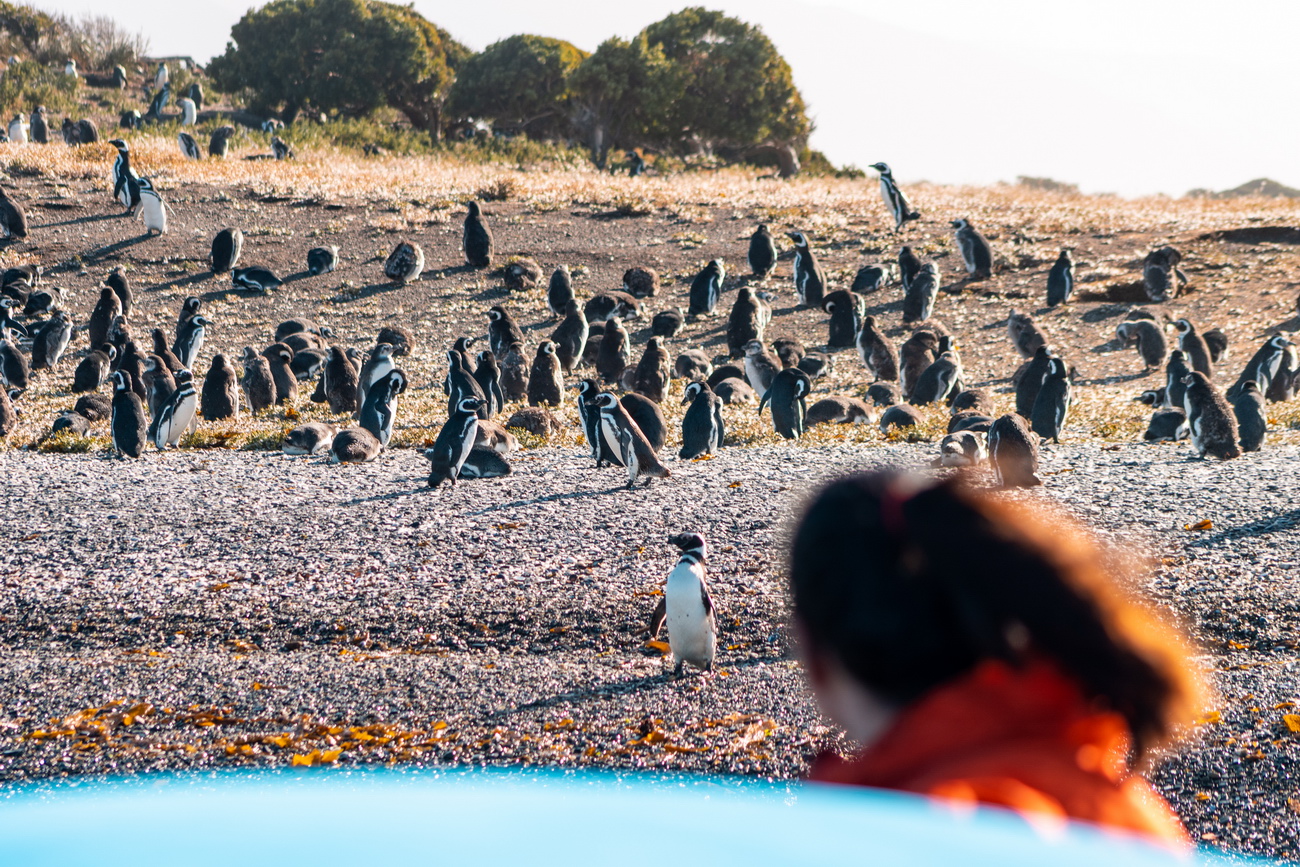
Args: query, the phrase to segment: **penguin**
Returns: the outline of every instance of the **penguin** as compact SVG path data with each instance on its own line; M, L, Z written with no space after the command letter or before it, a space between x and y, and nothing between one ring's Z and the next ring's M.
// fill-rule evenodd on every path
M940 442L940 452L939 465L943 467L971 467L981 463L988 458L986 434L965 430L946 435Z
M729 378L737 378L743 381L746 380L746 374L742 365L728 363L721 365L714 369L707 375L706 380L710 386L716 390L716 386L722 381Z
M141 218L145 225L147 233L152 234L156 232L160 235L167 233L167 206L160 192L156 189L148 178L142 177L137 180L141 204L139 211Z
M693 279L690 289L688 314L692 316L712 316L721 294L725 277L725 268L722 259L712 259Z
M630 358L628 349L629 337L620 320L616 318L608 321L600 344L595 366L603 381L608 384L618 382L629 362Z
M193 101L197 110L202 110L204 106L204 92L200 82L194 80L190 85L187 91L187 97Z
M1227 335L1220 329L1216 328L1205 332L1202 337L1205 342L1210 355L1211 363L1217 365L1226 353L1228 346L1228 340Z
M556 347L556 354L564 373L571 373L582 361L589 333L588 323L576 300L571 297L564 305L562 321L549 337Z
M175 387L168 399L156 412L148 432L150 439L157 449L178 448L181 438L187 431L194 432L198 427L198 397L193 386L193 377L189 370L183 369L175 375Z
M993 397L987 390L980 388L976 389L965 389L955 394L950 401L950 409L952 413L970 410L986 413L991 412L993 408Z
M599 410L595 403L595 399L600 392L597 383L591 379L583 379L577 385L578 395L577 402L583 433L597 468L601 468L606 464L622 466L621 453L611 450L602 434Z
M6 296L0 296L0 330L18 333L25 337L30 337L29 329L24 325L16 321L12 315L12 309L19 303L16 299Z
M569 315L568 306L572 301L576 306L576 300L573 289L571 276L568 267L560 264L553 272L549 280L547 298L548 307L555 316L563 318Z
M49 129L46 108L42 105L34 109L30 117L30 137L32 142L39 144L47 144L49 141Z
M673 373L675 377L691 380L706 379L710 377L713 372L713 366L701 349L687 349L680 353L674 363ZM740 375L743 377L743 370Z
M584 315L589 323L603 322L613 318L639 318L644 311L644 304L625 292L607 291L592 296L584 306Z
M939 288L939 279L937 269L933 262L925 262L911 280L903 300L903 315L902 320L905 325L925 321L931 317Z
M882 435L888 435L891 430L898 430L915 427L923 423L924 419L920 412L914 407L905 403L898 403L885 408L880 417L879 424Z
M187 159L198 160L202 160L202 151L192 135L186 132L179 132L177 136L179 146L182 153Z
M1280 364L1265 392L1266 399L1275 402L1284 402L1293 398L1300 383L1300 358L1295 345L1291 344L1286 347Z
M1063 248L1048 275L1047 288L1047 307L1054 307L1067 303L1072 296L1075 286L1074 265L1071 254L1071 248Z
M123 141L115 138L108 143L118 150L118 155L114 163L111 176L113 184L113 197L123 205L129 213L133 213L140 204L140 192L138 182L138 176L131 167L129 146Z
M514 343L524 343L524 337L522 331L506 308L501 305L495 305L486 313L489 321L488 330L489 347L498 358L504 357L509 346Z
M92 311L87 325L89 344L93 347L98 347L107 341L109 328L114 320L123 313L121 303L116 293L112 288L106 286L100 289L100 297Z
M42 290L34 290L29 294L22 311L22 315L29 318L50 313L65 300L65 290L60 287L51 287L48 291Z
M267 360L275 390L277 404L291 406L297 403L298 395L297 378L292 369L294 354L293 350L285 344L277 342L261 351L261 355Z
M895 382L879 381L867 387L866 398L876 407L887 407L901 402L902 398L901 390Z
M374 461L383 450L378 438L364 427L356 426L344 429L334 436L330 446L330 464L351 463L365 463Z
M377 342L388 343L392 348L392 356L397 357L409 356L415 344L414 336L410 329L399 325L392 325L381 328L376 338Z
M811 381L807 374L797 368L787 368L775 376L770 387L762 396L759 406L759 416L766 405L771 405L773 422L776 432L786 439L795 439L801 437L806 428L805 419L807 414L806 397L811 391Z
M898 232L906 222L920 219L922 215L912 209L907 199L893 178L891 168L885 162L877 162L870 167L879 172L879 178L882 198L893 217L895 221L894 231Z
M759 399L758 395L752 387L743 379L734 377L728 377L711 386L724 405L741 404L756 404Z
M1287 356L1287 349L1292 345L1290 340L1280 333L1267 340L1252 357L1234 385L1225 393L1229 400L1234 400L1247 381L1254 381L1259 389L1268 390Z
M209 156L224 159L227 155L229 148L229 141L236 131L233 126L225 125L214 130L210 138L209 147Z
M753 277L760 281L764 281L771 277L776 267L778 256L773 237L766 225L759 225L751 237L747 255L747 261Z
M1162 387L1157 389L1149 389L1144 391L1137 397L1134 400L1149 406L1158 407L1165 405L1166 388Z
M472 397L465 397L441 428L433 446L425 451L425 457L430 461L431 471L428 480L429 487L436 488L448 480L454 487L460 476L461 470L474 446L479 422L479 411L483 401Z
M295 351L291 365L291 369L296 379L300 382L312 380L317 380L329 358L328 350L317 348L309 348ZM319 401L315 395L312 399L316 402L324 402L324 395L321 391Z
M201 411L204 420L209 421L238 418L240 401L240 391L236 371L221 352L212 357L209 371L204 380L201 391Z
M448 416L452 415L465 399L472 398L481 403L479 413L480 419L489 416L490 404L483 390L473 374L473 369L466 360L464 353L454 348L447 352L448 371L444 379L443 389L448 398Z
M659 286L659 276L655 269L637 266L626 270L623 276L623 292L636 298L653 297L657 295Z
M172 95L171 91L170 84L164 84L161 88L156 90L150 104L149 108L144 117L146 121L163 121L163 116L162 112L169 103Z
M659 404L641 394L630 392L620 397L620 403L628 415L640 430L656 456L663 450L667 439L667 425Z
M1241 455L1238 424L1232 408L1224 397L1203 372L1194 370L1184 376L1182 380L1184 387L1183 402L1193 445L1203 459L1208 455L1224 460L1236 458Z
M1039 347L1046 344L1046 337L1038 327L1030 314L1021 312L1012 307L1007 320L1007 335L1021 356L1027 359L1032 359L1036 354Z
M863 295L879 291L893 279L894 265L876 265L863 266L856 273L850 290L856 294Z
M714 606L705 581L705 562L707 555L707 545L703 537L696 533L682 533L670 537L667 541L681 551L680 559L669 575L665 586L662 613L657 608L650 626L652 636L657 634L665 621L669 631L669 645L675 661L674 677L681 677L684 664L688 663L706 672L712 672L716 654L717 628Z
M114 393L112 403L110 429L112 445L120 458L140 458L147 444L148 428L144 407L139 397L132 390L128 375L123 370L113 373Z
M407 383L405 372L393 367L374 383L367 392L367 398L360 411L359 425L377 438L382 448L386 448L392 437L398 395L405 391Z
M219 231L213 240L209 259L211 266L212 273L218 275L231 271L238 263L242 250L244 238L241 229L228 227Z
M958 386L962 378L963 372L959 354L955 349L943 349L935 360L923 370L909 396L909 402L917 407L933 403L944 403L959 390ZM951 344L948 338L941 338L940 348Z
M507 402L526 401L529 383L529 365L522 342L514 342L506 350L505 355L500 358L500 380L503 393Z
M31 370L53 369L58 363L67 348L72 332L72 324L67 314L61 310L55 310L52 316L34 336L31 354Z
M600 417L600 433L609 451L619 456L628 473L628 489L633 489L638 476L647 475L647 485L652 478L668 478L671 474L658 459L649 441L621 403L610 392L603 392L595 398L594 403Z
M343 348L336 344L330 348L329 356L322 373L321 386L331 410L334 414L352 414L359 410L359 379L357 370Z
M149 355L144 361L142 380L146 393L146 403L151 417L156 418L160 410L170 399L176 388L176 383L171 372L162 358L156 355Z
M99 136L96 124L90 119L83 118L76 123L78 141L82 144L92 144L99 142Z
M232 285L234 289L243 290L265 294L282 286L284 282L267 268L256 266L241 268L237 267L232 270Z
M81 393L97 390L109 377L113 363L117 354L116 348L111 344L105 343L85 356L79 363L75 371L71 393Z
M170 77L168 68L165 62L159 62L155 75L154 88L160 90L170 85Z
M863 316L855 342L860 357L864 365L877 381L883 380L893 381L898 379L898 351L894 345L877 326L875 316Z
M1025 368L1016 387L1016 412L1026 419L1031 419L1039 393L1050 370L1052 357L1050 348L1044 345L1039 347L1034 357Z
M690 404L682 419L682 447L678 454L681 460L690 460L705 455L713 455L723 447L725 428L721 413L722 401L705 382L697 380L686 385L682 404Z
M197 361L198 355L203 345L210 322L205 316L195 315L187 319L178 326L175 340L172 347L172 351L183 367L192 369Z
M1190 434L1187 424L1186 413L1181 407L1171 409L1158 409L1153 413L1143 437L1146 442L1156 442L1177 441L1189 438Z
M315 247L307 252L307 268L310 275L315 276L333 272L337 268L339 261L339 249L335 244L325 247Z
M273 136L271 140L272 155L276 160L280 161L288 159L292 159L295 155L293 148L279 136Z
M274 406L276 399L275 385L267 359L260 355L251 347L245 347L242 360L244 372L241 382L250 412L255 416Z
M1181 260L1181 254L1174 248L1167 246L1149 252L1143 262L1143 287L1149 299L1154 302L1163 302L1178 295L1181 284L1186 282L1184 275L1177 267Z
M202 303L198 297L191 296L186 298L178 315L177 322L178 328L191 318L199 313Z
M905 293L910 290L912 280L922 267L922 263L910 246L902 246L898 258L899 279L903 286Z
M60 413L55 419L51 426L50 435L52 437L57 435L62 431L66 430L77 436L90 436L90 424L88 419L74 411L66 411ZM0 401L8 399L8 394L0 392L5 395ZM0 436L4 435L4 431L0 429Z
M6 239L25 239L28 234L28 224L25 212L21 205L12 199L6 190L0 187L0 233Z
M1049 361L1047 374L1042 383L1034 402L1030 418L1033 432L1056 443L1060 443L1060 435L1067 421L1072 399L1072 390L1065 362L1058 357L1053 357Z
M1146 371L1156 367L1166 359L1168 352L1168 344L1164 331L1148 319L1119 322L1116 328L1117 338L1126 345L1136 343L1138 354L1142 358Z
M508 292L520 292L534 289L541 276L541 269L534 260L526 258L520 258L508 263L503 270L503 282Z
M557 407L561 404L564 385L560 364L555 352L555 344L548 340L542 342L538 347L529 376L528 399L530 406L547 405Z
M385 262L384 267L384 274L386 278L395 283L403 286L411 282L419 280L424 268L425 259L422 248L417 244L404 240L398 243Z
M1267 428L1267 421L1264 404L1264 396L1255 380L1246 380L1230 403L1237 423L1240 448L1245 452L1259 451L1264 442Z
M915 331L902 345L899 350L900 361L898 375L900 393L906 400L910 398L922 374L937 358L939 338L933 331L923 328Z
M473 268L485 268L490 266L493 252L493 237L477 201L470 201L468 205L463 231L462 244L467 264Z
M651 329L652 335L669 339L675 337L683 331L685 323L684 312L682 308L674 308L656 313L652 320Z
M1173 407L1184 408L1184 401L1185 389L1184 379L1191 369L1186 363L1185 356L1181 350L1172 350L1165 368L1166 380L1164 407L1168 408Z
M664 348L662 338L651 337L635 369L632 390L649 398L657 403L662 403L671 377L671 368L668 354Z
M1012 413L1001 416L994 421L988 432L988 443L989 461L993 467L997 484L1003 487L1031 487L1041 485L1042 481L1037 474L1039 458L1038 438L1031 433L1022 416Z
M756 340L751 340L744 346L745 354L744 370L746 378L749 384L757 394L765 394L771 387L781 368L762 343Z
M747 286L741 286L738 292L729 316L727 334L729 358L742 358L745 353L744 346L752 340L763 341L765 331L771 319L771 308Z
M795 259L793 267L793 279L797 298L801 307L821 307L827 280L824 272L811 248L805 235L800 232L790 232L786 235L795 243Z
M493 421L480 419L476 439L476 447L482 446L503 454L508 454L517 451L520 447L519 439L504 426Z
M296 427L285 434L282 443L283 454L296 456L305 455L319 455L329 452L334 438L338 432L338 428L333 424L317 422L311 422Z
M7 388L15 388L24 389L28 388L30 377L30 368L27 358L19 349L11 338L9 329L0 324L0 382Z
M827 345L830 350L854 347L865 307L865 303L861 296L846 290L839 290L825 295L822 306L830 316Z
M20 144L26 144L28 139L28 125L21 115L15 115L8 127L8 138L11 143Z
M961 431L974 431L986 433L993 423L994 419L990 414L976 410L964 410L956 413L950 417L947 430L948 433L955 433Z
M358 375L358 404L364 408L368 391L373 384L386 377L388 372L396 368L392 356L392 345L380 343L376 345L371 351L367 359L360 369Z
M134 392L143 400L147 400L148 393L144 385L143 375L144 371L144 359L133 340L126 340L121 346L115 368L129 373Z
M1174 323L1178 333L1179 346L1193 370L1204 374L1207 379L1213 379L1213 368L1208 348L1193 323L1189 319L1181 318Z
M866 403L856 398L832 396L818 401L808 408L805 423L807 427L825 423L852 424L867 424L875 421L875 415Z
M511 474L512 470L510 465L500 453L492 449L476 445L470 452L460 469L460 479L481 479L502 477Z
M992 251L988 241L966 218L951 221L957 246L971 280L989 279L992 274Z
M111 400L103 395L95 393L81 395L74 405L74 411L84 416L93 423L109 419L111 415Z
M487 405L480 414L481 417L491 418L504 410L506 399L501 384L501 374L495 355L489 350L481 350L477 356L477 363L473 372L473 378L478 384Z

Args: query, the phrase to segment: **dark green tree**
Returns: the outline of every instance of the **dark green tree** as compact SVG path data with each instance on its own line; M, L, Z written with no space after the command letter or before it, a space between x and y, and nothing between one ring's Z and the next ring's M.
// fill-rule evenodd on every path
M668 134L663 121L671 115L672 100L677 91L678 78L660 48L650 46L643 35L628 41L612 38L601 44L574 72L570 80L571 99L575 125L585 132L593 160L604 168L610 148L630 148L662 139Z
M447 106L448 111L462 117L488 118L501 126L517 129L536 139L565 133L569 109L569 78L585 59L586 53L569 43L556 39L532 35L516 35L492 44L482 52L469 58L457 72L456 82L452 87Z

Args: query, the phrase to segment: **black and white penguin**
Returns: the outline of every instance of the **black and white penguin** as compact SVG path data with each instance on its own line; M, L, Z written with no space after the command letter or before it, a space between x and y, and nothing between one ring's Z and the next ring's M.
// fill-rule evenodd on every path
M149 429L149 437L157 449L178 448L182 436L187 432L198 431L198 396L195 391L191 371L183 369L175 375L175 388L167 400L155 414Z
M97 390L109 377L117 352L112 344L104 343L97 349L91 351L80 361L75 371L71 393L81 393Z
M481 419L489 419L503 411L507 399L501 385L501 373L495 354L488 350L482 350L477 354L473 377L478 384L487 405L480 412Z
M1181 260L1181 254L1169 245L1149 252L1143 263L1143 285L1149 299L1154 302L1163 302L1178 295L1181 286L1187 282L1185 276L1177 267Z
M793 266L793 280L800 307L821 307L827 282L825 273L812 250L806 236L800 232L790 232L786 235L795 243L795 260Z
M262 350L261 354L267 361L274 384L277 404L291 406L297 403L298 395L297 378L292 369L292 363L296 353L286 344L277 342Z
M747 381L757 394L765 394L772 386L775 379L782 368L769 352L764 344L757 340L752 340L744 346L745 355L744 370Z
M907 403L896 403L885 408L880 417L879 424L882 435L889 435L891 430L898 430L915 427L921 424L925 420L919 410Z
M830 316L827 346L832 350L854 347L865 307L865 302L862 297L850 291L838 290L824 296L822 307Z
M29 386L30 374L30 368L28 360L11 338L9 329L0 325L0 384L4 385L6 389L11 388L25 389Z
M669 356L663 345L662 338L652 337L648 342L635 369L632 390L649 398L657 403L662 403L671 377L671 368Z
M330 446L330 464L353 463L365 463L374 461L383 450L382 444L372 432L358 425L344 429L334 436Z
M1035 400L1030 418L1033 432L1054 442L1060 443L1060 435L1068 419L1072 398L1072 389L1065 363L1061 358L1050 358L1047 374L1042 383Z
M1210 455L1222 460L1240 457L1239 430L1233 409L1226 399L1202 372L1194 370L1182 378L1186 389L1182 398L1193 445L1202 458Z
M702 350L693 348L684 350L680 353L674 362L673 373L674 377L690 380L701 380L709 378L713 372L713 366Z
M448 369L443 381L443 389L448 398L448 416L452 415L464 400L471 398L481 403L478 415L482 418L488 418L491 408L491 403L474 374L474 369L467 361L464 353L454 348L446 353Z
M522 331L508 310L503 305L495 305L487 311L489 347L498 358L503 358L509 346L514 343L524 343L524 337Z
M1213 378L1213 367L1208 347L1194 325L1187 318L1180 318L1174 323L1178 333L1179 346L1192 369L1204 374L1208 380Z
M357 369L343 348L337 344L330 347L330 353L322 373L321 386L331 410L335 414L352 414L357 412L360 406L359 399L359 378Z
M7 191L0 187L0 234L6 239L25 239L28 234L28 224L25 212L21 205L10 196Z
M1217 365L1226 353L1229 343L1227 335L1220 328L1214 328L1203 333L1202 337L1210 354L1211 362Z
M1287 355L1287 350L1293 343L1281 333L1269 338L1252 357L1235 384L1225 393L1229 400L1234 400L1246 381L1254 381L1259 389L1267 392Z
M100 296L90 315L87 326L89 344L93 347L98 347L107 341L109 328L115 319L122 314L122 308L120 300L112 288L106 286L100 289Z
M675 661L674 676L680 678L685 662L706 672L713 670L716 653L717 629L714 606L705 581L705 562L707 555L707 545L703 537L696 533L682 533L669 538L669 543L681 550L681 557L669 575L664 590L664 619L669 631L669 645ZM651 632L658 632L656 623Z
M167 218L168 208L161 194L147 177L140 177L138 181L141 203L138 213L145 225L147 233L167 234Z
M140 192L137 175L130 165L130 154L129 147L123 140L115 139L108 143L117 149L118 155L112 168L111 179L113 183L113 197L120 202L127 211L133 213L140 203Z
M139 458L144 452L148 436L148 425L143 404L132 389L129 377L124 371L118 371L113 374L114 391L110 424L112 445L120 458Z
M34 290L30 293L22 310L22 316L30 318L51 313L56 308L65 300L65 290L60 287L52 287L48 290Z
M391 368L368 389L366 399L361 408L359 416L359 425L371 433L379 440L381 447L386 448L391 439L396 414L397 396L405 391L407 384L406 375L401 369Z
M398 243L385 262L384 267L384 274L387 279L400 285L404 285L419 280L424 269L425 257L422 249L418 244L404 240Z
M38 144L47 144L49 140L49 128L46 108L42 105L35 108L30 117L30 137L32 142Z
M548 284L547 301L549 309L555 316L563 318L568 315L568 306L570 302L576 303L570 271L566 265L560 265L553 271Z
M1170 354L1165 370L1166 380L1164 406L1184 408L1184 397L1186 389L1184 378L1191 372L1191 368L1187 365L1184 353L1180 350L1173 350Z
M1019 380L1016 384L1016 412L1026 419L1032 419L1036 401L1050 370L1052 358L1050 348L1044 345L1039 347L1033 359L1024 367Z
M722 259L713 259L695 276L690 287L688 312L690 316L713 315L722 291L725 275L725 268Z
M745 345L752 340L763 341L764 333L771 319L771 308L753 292L749 286L742 286L738 291L728 319L727 342L730 358L743 358Z
M273 136L271 140L272 155L277 160L282 160L291 159L295 156L293 148L288 143L278 136Z
M1038 437L1030 431L1023 417L1018 414L1011 413L1002 416L994 421L988 432L988 445L989 457L998 485L1005 487L1031 487L1043 484L1037 473L1039 460Z
M459 479L482 479L502 477L511 474L512 468L509 463L500 452L487 447L476 445L470 452L460 469ZM480 420L480 430L483 424Z
M976 410L964 410L955 413L950 417L947 432L952 433L969 430L987 434L994 420L991 414Z
M1269 385L1265 390L1266 399L1273 402L1285 402L1296 396L1297 390L1300 385L1300 353L1293 342L1284 351L1282 360Z
M1007 318L1007 334L1012 343L1023 358L1032 359L1037 353L1038 348L1048 343L1046 337L1031 315L1012 308Z
M209 147L209 153L210 157L221 158L225 158L228 154L230 138L236 133L235 127L227 125L218 128L214 130L210 138Z
M600 415L600 433L609 451L619 456L628 473L628 489L633 488L638 477L642 475L648 476L647 483L654 477L662 478L671 476L669 471L658 459L655 449L625 408L614 395L604 391L595 398L594 404Z
M623 465L620 453L611 450L601 432L599 408L595 405L595 399L600 392L599 387L593 379L582 379L577 386L578 395L577 403L584 436L598 469L606 464Z
M905 325L925 321L931 317L939 289L939 278L937 268L933 262L925 262L911 279L903 299L903 313L902 320Z
M935 403L944 403L959 390L963 372L959 353L954 349L944 348L950 344L949 338L941 338L940 347L942 351L934 361L923 370L909 396L909 402L917 407Z
M187 98L193 101L197 110L202 110L204 106L204 94L202 86L200 82L194 80L190 85L186 92Z
M195 315L186 319L178 325L175 340L172 347L172 351L183 367L193 369L206 336L207 327L211 324L205 316Z
M1185 411L1180 407L1170 409L1158 409L1153 413L1143 437L1146 442L1172 442L1186 439L1190 436Z
M903 286L905 294L910 289L912 280L922 267L922 262L910 246L903 246L898 256L899 279Z
M358 402L361 407L365 406L367 394L371 386L387 376L395 367L392 355L392 345L379 343L371 351L367 359L358 372Z
M659 275L655 269L641 266L636 266L625 270L623 277L623 292L637 298L653 297L658 294L659 284Z
M1156 367L1166 360L1168 352L1168 344L1164 331L1153 322L1148 320L1132 320L1119 323L1116 328L1117 338L1126 345L1136 344L1138 353L1148 370Z
M191 134L182 131L177 134L178 143L182 153L186 158L194 160L202 160L202 150Z
M8 333L16 333L26 337L31 336L27 327L13 318L13 309L21 303L9 296L0 295L0 329Z
M759 406L760 417L764 406L771 405L773 422L776 432L786 439L794 439L802 436L806 428L805 419L807 414L806 397L811 391L811 381L807 374L797 368L788 368L777 374L770 387L762 396Z
M493 238L485 218L477 201L470 201L468 205L463 229L462 244L467 264L474 268L490 267L493 251Z
M673 308L656 313L652 319L651 332L654 336L659 336L668 339L675 337L682 332L685 326L685 317L683 308Z
M615 383L619 381L630 360L628 333L616 317L606 322L595 364L597 371L605 383Z
M935 332L927 328L919 328L899 347L899 366L898 370L899 392L905 400L910 398L922 374L938 356L939 339Z
M686 385L682 404L690 404L683 417L682 424L682 437L683 445L679 453L679 459L690 460L707 454L713 455L722 448L725 436L725 428L721 413L722 401L705 382L697 380Z
M339 249L335 244L324 247L316 247L309 250L307 254L307 268L310 275L315 276L333 272L337 268L339 261Z
M940 442L940 452L939 465L943 467L970 467L979 465L988 458L987 443L987 435L981 432L966 430L947 434Z
M185 299L177 318L177 324L178 328L191 318L199 314L202 303L201 299L197 297L191 296Z
M505 355L499 358L501 388L507 402L526 401L528 392L530 364L522 342L516 342L507 347Z
M880 172L881 196L895 221L895 232L899 231L906 222L913 220L919 220L922 216L919 212L913 211L909 202L893 178L890 167L885 162L877 162L870 167Z
M147 400L147 391L144 386L143 376L144 370L144 357L139 353L138 348L133 340L127 340L121 346L116 364L116 369L125 371L129 374L134 391L143 400Z
M463 399L441 428L433 446L425 451L425 456L430 462L432 468L427 482L431 488L438 488L444 481L448 481L454 486L460 477L461 471L474 446L479 422L479 412L482 401L471 397Z
M775 270L778 258L776 247L772 235L766 225L759 225L756 231L751 235L747 256L747 262L751 270L751 274L758 280L763 281L769 278Z
M582 361L589 333L587 320L576 300L570 297L565 304L562 312L563 318L550 337L556 348L556 355L564 372L571 373Z
M851 291L860 295L872 293L879 291L886 285L893 281L896 268L892 265L877 264L862 267L857 272L851 286Z
M898 352L895 346L878 327L874 316L867 315L862 318L861 326L855 340L859 355L864 365L877 381L882 380L893 381L898 379Z
M151 418L156 418L161 409L170 399L176 388L176 383L170 370L160 356L150 354L144 360L142 379L146 394L146 402Z
M875 414L867 404L860 399L840 396L831 396L817 401L808 409L805 421L806 428L825 423L850 424L868 424L875 421Z
M951 225L955 229L954 238L964 264L972 280L988 279L992 273L992 251L988 241L966 218L951 221Z
M620 402L626 412L640 430L656 455L662 451L667 441L667 424L659 404L645 396L634 392L629 392L620 398Z
M1239 443L1243 452L1259 451L1265 439L1267 428L1267 420L1264 402L1264 396L1255 380L1246 380L1239 389L1231 404L1238 428Z
M555 351L555 344L548 340L539 345L529 374L528 396L529 406L545 405L557 407L562 403L564 386L562 370Z
M250 412L255 416L274 406L276 399L275 385L267 360L251 347L245 347L242 360L244 372L241 382Z
M300 382L305 382L311 380L318 380L329 357L329 350L317 348L306 348L294 352L291 369L296 379ZM316 402L324 402L324 393L318 389L319 393L311 398Z
M285 434L282 443L283 454L296 456L307 455L319 455L329 452L334 438L338 432L337 426L328 423L312 422L297 426Z
M1047 307L1055 307L1068 302L1072 296L1075 286L1074 265L1071 254L1071 248L1063 248L1048 275L1047 288Z
M73 329L72 323L67 313L60 309L54 311L53 315L37 332L33 337L30 369L34 371L54 368L62 357L70 341Z
M232 271L232 285L235 289L267 294L283 285L283 281L267 268L258 266L252 266L243 268L236 267Z
M237 374L234 368L222 353L217 353L213 357L201 391L201 410L204 421L214 421L238 417L240 402L240 391Z

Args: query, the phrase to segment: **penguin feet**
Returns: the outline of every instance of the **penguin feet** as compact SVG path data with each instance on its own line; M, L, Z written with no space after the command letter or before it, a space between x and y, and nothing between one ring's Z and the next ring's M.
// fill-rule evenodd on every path
M679 659L676 663L673 674L675 679L680 679L683 674L683 670L684 660Z

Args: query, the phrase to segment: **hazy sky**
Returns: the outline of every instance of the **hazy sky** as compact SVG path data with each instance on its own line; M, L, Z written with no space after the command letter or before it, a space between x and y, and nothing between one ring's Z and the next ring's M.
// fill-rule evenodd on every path
M1194 187L1226 188L1263 175L1300 187L1300 108L1295 97L1295 39L1300 30L1300 4L1289 0L1235 0L1231 4L1156 0L1099 0L1068 4L1043 0L780 0L692 0L761 25L790 63L817 127L811 142L838 164L888 161L900 180L985 183L1033 174L1073 182L1092 192L1180 194ZM589 51L610 35L628 36L689 2L554 2L531 0L415 1L415 8L475 50L505 36L527 32L564 38ZM116 0L36 0L33 6L75 14L109 12L123 24L148 36L155 54L191 54L201 62L224 49L230 27L254 3L249 0Z

